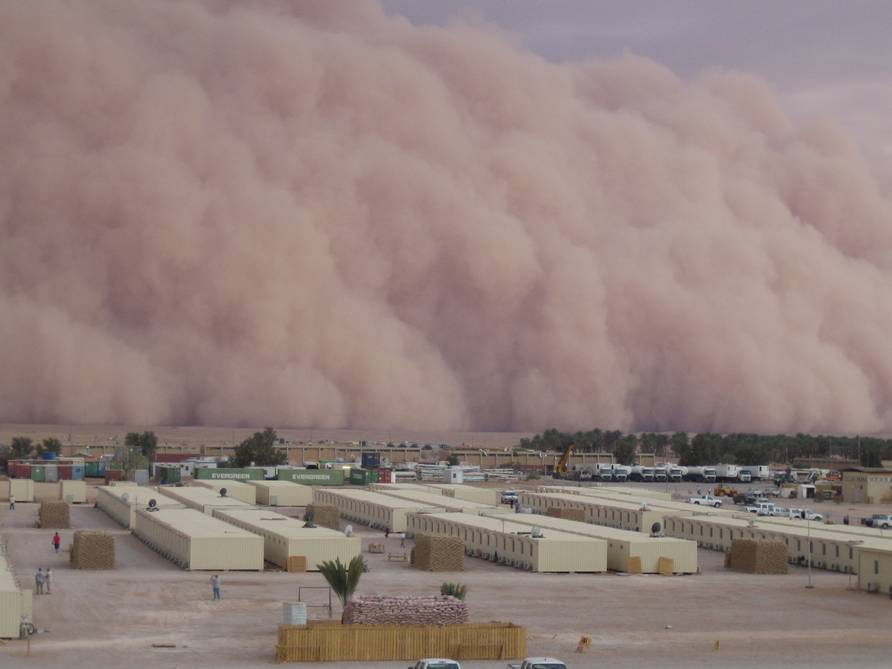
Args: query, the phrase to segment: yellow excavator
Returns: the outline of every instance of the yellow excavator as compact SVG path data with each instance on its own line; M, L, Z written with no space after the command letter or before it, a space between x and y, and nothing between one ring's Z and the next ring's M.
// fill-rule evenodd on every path
M563 479L567 477L567 467L571 455L575 448L575 444L571 443L566 446L558 463L555 465L553 474L555 479Z

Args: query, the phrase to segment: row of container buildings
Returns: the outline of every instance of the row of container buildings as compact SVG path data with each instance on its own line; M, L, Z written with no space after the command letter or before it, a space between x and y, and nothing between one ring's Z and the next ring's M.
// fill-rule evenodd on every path
M5 555L0 554L0 638L18 638L20 634L20 624L32 622L32 591L21 587L14 574L12 568Z

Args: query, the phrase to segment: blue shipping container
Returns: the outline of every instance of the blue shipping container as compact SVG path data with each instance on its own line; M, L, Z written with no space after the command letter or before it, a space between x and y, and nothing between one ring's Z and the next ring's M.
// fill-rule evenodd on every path
M85 477L85 467L80 465L72 465L72 480L83 480Z

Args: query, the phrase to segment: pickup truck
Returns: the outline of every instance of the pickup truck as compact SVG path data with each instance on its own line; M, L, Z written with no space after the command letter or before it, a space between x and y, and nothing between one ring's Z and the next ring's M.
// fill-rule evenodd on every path
M869 518L863 518L861 523L869 527L885 529L892 527L892 515L888 514L874 514Z
M506 490L501 493L500 500L502 504L512 504L518 500L518 496L516 491L512 490Z
M508 664L507 669L567 669L566 664L559 660L553 658L543 657L531 657L524 659L522 663L518 664Z
M772 502L762 501L757 501L756 503L745 507L745 510L750 513L755 513L761 516L778 516L786 514L786 510L776 506Z
M794 519L800 519L814 521L823 521L823 515L809 510L796 508L796 509L789 509L789 518Z
M461 669L459 663L451 659L429 658L419 660L412 666L407 669Z
M707 494L702 496L689 498L688 503L699 505L711 506L717 508L722 507L722 500Z

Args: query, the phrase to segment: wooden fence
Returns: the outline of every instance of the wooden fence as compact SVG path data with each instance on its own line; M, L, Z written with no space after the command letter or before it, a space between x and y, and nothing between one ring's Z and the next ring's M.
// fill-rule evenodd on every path
M280 662L408 660L424 657L447 657L458 660L479 659L513 659L526 657L527 637L525 628L506 623L473 624L438 626L376 625L344 625L334 622L311 622L306 626L279 625L276 659Z

